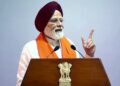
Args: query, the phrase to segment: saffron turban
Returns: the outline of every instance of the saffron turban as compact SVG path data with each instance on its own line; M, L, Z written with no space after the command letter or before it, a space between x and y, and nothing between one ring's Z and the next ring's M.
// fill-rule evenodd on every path
M48 22L54 13L56 9L57 10L61 13L62 17L63 16L63 12L61 7L60 4L56 3L58 2L52 1L46 4L46 5L41 8L36 17L35 21L35 25L36 27L39 32L43 32Z

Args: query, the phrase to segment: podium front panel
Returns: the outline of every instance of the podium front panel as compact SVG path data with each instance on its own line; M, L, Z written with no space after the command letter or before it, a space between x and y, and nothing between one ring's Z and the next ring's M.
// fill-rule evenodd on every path
M109 80L102 64L101 60L97 58L93 58L91 59L33 59L31 60L25 75L21 86L59 86L59 82L60 74L58 66L58 64L63 62L67 62L72 64L70 75L71 80L72 80L71 82L71 86L111 86Z

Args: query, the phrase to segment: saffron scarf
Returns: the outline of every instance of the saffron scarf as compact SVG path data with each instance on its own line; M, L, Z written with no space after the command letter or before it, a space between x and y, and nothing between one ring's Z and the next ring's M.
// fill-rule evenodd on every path
M47 55L49 55L51 53L51 55L47 58L51 59L58 59L58 57L54 51L52 54L51 51L52 53L53 49L46 39L45 38L44 34L42 33L40 33L38 37L36 39L37 46L39 57L40 55L40 59L46 59L47 57ZM61 46L62 59L69 58L69 59L76 58L76 53L72 48L71 50L71 46L70 42L65 38L67 37L64 37L60 40Z

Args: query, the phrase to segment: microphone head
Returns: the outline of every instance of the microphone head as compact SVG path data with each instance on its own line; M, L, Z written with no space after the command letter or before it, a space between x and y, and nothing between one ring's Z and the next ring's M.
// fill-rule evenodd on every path
M57 45L54 49L54 51L56 51L61 47L58 46Z
M73 45L71 45L71 48L74 50L76 50L76 47Z

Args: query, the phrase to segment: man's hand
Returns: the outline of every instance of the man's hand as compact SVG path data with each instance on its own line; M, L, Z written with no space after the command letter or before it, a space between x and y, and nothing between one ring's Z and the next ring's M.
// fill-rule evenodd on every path
M96 49L96 47L92 39L92 37L94 32L93 28L90 33L87 41L82 37L82 44L87 56L93 57Z

